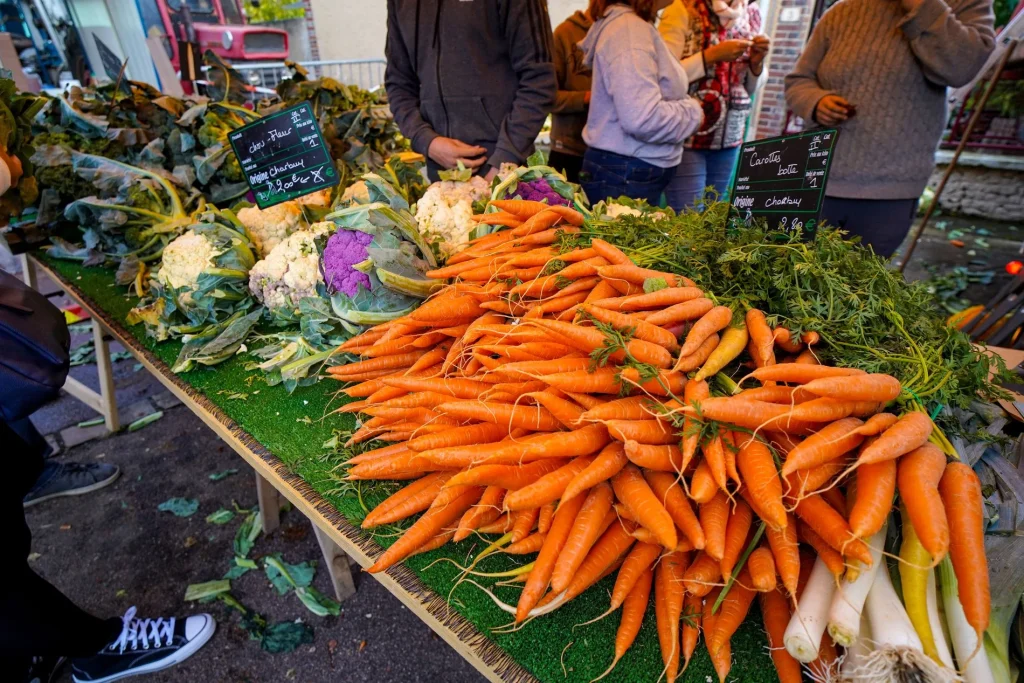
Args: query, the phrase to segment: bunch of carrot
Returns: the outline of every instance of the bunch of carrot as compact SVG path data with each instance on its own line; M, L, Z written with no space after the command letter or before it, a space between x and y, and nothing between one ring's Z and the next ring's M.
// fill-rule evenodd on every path
M948 553L959 581L962 607L979 635L988 623L988 590L982 539L980 487L970 467L950 463L931 443L933 422L920 411L897 416L883 410L902 394L899 381L887 375L820 365L812 350L817 336L770 327L762 312L730 310L681 275L638 268L615 246L594 238L587 247L559 249L565 235L580 232L584 218L570 208L506 199L483 222L515 226L477 239L430 276L453 281L412 313L354 337L339 348L363 360L327 369L354 401L338 410L364 416L349 445L374 439L385 444L350 458L350 480L407 480L411 482L367 514L366 529L422 514L368 571L382 571L409 556L478 534L499 536L483 553L537 554L515 579L524 585L516 606L495 601L520 623L556 609L611 573L616 575L609 611L622 609L612 666L625 654L639 631L652 592L665 673L670 682L690 662L701 632L722 681L731 667L730 641L758 594L774 660L783 683L800 681L802 663L821 673L832 667L838 651L823 627L809 657L784 643L787 628L807 614L801 595L813 563L823 562L836 587L854 580L878 561L877 535L892 512L897 491L932 568ZM730 394L714 396L709 381L728 368L743 376Z

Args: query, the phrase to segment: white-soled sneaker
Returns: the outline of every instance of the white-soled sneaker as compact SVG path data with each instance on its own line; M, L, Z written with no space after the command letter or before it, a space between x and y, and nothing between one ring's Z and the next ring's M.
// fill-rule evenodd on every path
M106 683L127 677L161 670L180 663L196 652L212 637L216 625L214 619L208 614L193 615L182 619L175 618L137 619L134 605L124 614L122 631L118 637L94 656L76 659L72 661L73 679L76 683Z

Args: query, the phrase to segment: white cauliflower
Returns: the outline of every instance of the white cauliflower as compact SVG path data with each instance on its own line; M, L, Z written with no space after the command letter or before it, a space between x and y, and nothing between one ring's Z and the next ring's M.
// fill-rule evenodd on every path
M642 212L638 209L621 204L613 203L608 203L606 207L606 215L612 218L616 218L623 215L630 216L641 216Z
M369 203L369 194L367 185L365 181L359 180L345 189L341 198L340 203L345 204L354 200L363 203Z
M309 194L298 197L295 201L300 205L309 205L321 207L325 207L329 206L330 200L330 189L322 189Z
M473 214L472 203L489 198L489 185L481 176L473 176L468 182L450 181L442 181L431 184L416 206L416 219L421 233L425 235L429 241L440 241L442 253L450 254L469 241L469 236L476 224L472 219Z
M195 284L200 274L209 268L214 268L214 259L219 253L214 244L204 236L197 233L193 230L189 230L169 243L165 248L162 255L162 262L154 277L171 288L178 289Z
M256 263L250 271L249 288L253 295L273 313L287 317L295 312L301 299L317 295L317 285L324 283L319 264L320 257L315 242L316 238L333 230L335 226L332 222L320 222L312 225L309 229L295 232L282 241L262 260Z
M306 227L306 223L300 205L295 201L288 201L263 210L256 207L243 208L238 212L237 217L249 231L258 258L264 258L282 241L293 233Z

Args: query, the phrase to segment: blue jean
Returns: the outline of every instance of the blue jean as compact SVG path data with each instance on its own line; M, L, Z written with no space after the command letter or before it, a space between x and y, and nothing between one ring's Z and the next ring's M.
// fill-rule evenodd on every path
M580 177L583 188L592 204L605 199L625 196L635 199L643 199L652 205L660 205L661 197L675 171L675 167L662 168L637 159L610 152L589 148L584 156Z
M726 200L740 150L738 146L733 148L718 150L705 150L685 149L682 159L672 180L666 189L668 204L677 212L693 206L702 200L706 187L713 187L722 200Z

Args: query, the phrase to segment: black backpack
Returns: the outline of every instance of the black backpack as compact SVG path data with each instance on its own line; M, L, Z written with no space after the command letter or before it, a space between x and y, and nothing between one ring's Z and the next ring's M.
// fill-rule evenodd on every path
M26 417L56 395L65 382L69 368L70 335L63 314L41 294L10 274L0 271L0 420L11 422Z

